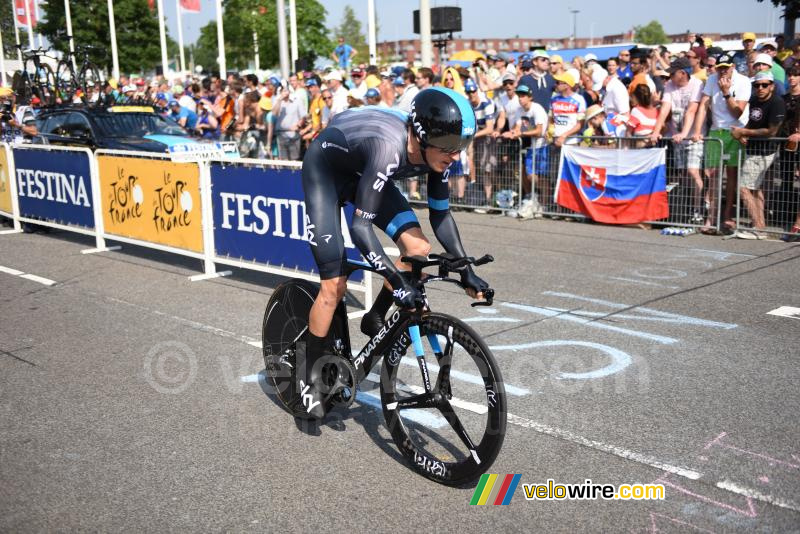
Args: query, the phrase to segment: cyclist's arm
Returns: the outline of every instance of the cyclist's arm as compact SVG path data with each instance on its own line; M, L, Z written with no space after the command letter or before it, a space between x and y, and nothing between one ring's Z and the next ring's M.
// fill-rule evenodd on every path
M363 171L357 187L355 205L356 210L354 215L351 230L351 235L353 242L370 265L394 284L391 279L399 277L399 271L383 249L374 230L373 222L380 208L382 197L387 188L394 187L386 173L395 162L399 161L399 155L395 149L378 140L364 141L365 145L364 149L372 156Z
M458 257L466 256L456 224L449 209L449 190L447 177L441 173L431 171L428 175L428 201L430 222L437 239L448 253Z

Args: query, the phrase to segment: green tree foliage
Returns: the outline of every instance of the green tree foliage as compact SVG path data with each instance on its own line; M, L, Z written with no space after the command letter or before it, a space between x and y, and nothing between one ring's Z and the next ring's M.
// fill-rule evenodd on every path
M254 59L253 31L257 31L261 68L275 67L279 62L279 51L276 10L274 0L225 0L223 4L224 9L223 26L225 37L226 62L229 70L248 68ZM296 0L296 12L298 39L298 56L313 61L319 55L329 55L333 48L325 27L326 10L317 0ZM217 61L218 48L217 41L216 21L212 21L202 28L194 50L194 61L208 71L214 71L218 68ZM287 11L287 34L289 20Z
M668 43L669 39L661 24L658 21L654 20L643 26L636 26L634 29L636 41L643 44L652 45Z
M345 42L357 50L356 63L361 62L368 62L369 58L368 45L366 38L362 30L362 24L356 17L353 8L349 5L345 5L344 12L340 25L334 30L335 38L344 37Z
M784 9L784 13L783 18L787 18L794 19L800 18L800 0L771 0L772 4L776 7ZM758 0L758 2L763 2L763 0Z
M13 7L11 1L0 1L0 31L2 31L2 41L3 49L5 53L5 57L9 58L16 57L16 52L14 48L16 42L15 37L13 14Z
M159 28L157 13L148 7L148 0L123 0L114 2L114 11L120 68L123 73L151 71L161 64ZM112 62L107 2L95 0L70 0L70 5L74 36L76 46L87 45L98 47L90 53L92 60L110 73ZM39 26L41 33L51 42L53 47L65 53L69 47L65 20L64 3L60 1L50 1L41 5L43 22ZM168 49L170 59L176 55L177 48L174 42L168 36Z

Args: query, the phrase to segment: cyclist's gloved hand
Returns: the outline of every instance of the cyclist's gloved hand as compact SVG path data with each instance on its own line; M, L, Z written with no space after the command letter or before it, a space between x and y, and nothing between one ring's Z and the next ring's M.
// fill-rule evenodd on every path
M490 287L488 283L476 275L473 271L471 266L467 264L460 272L461 281L465 288L474 290L477 293L482 293Z
M405 308L416 308L417 304L423 302L422 294L402 275L405 273L399 273L389 278L393 291L392 293L395 304L400 307Z

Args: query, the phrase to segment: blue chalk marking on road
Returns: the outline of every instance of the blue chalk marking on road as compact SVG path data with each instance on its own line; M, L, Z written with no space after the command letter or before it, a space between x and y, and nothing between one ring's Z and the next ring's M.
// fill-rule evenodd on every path
M485 383L482 377L453 369L450 369L450 377L468 383L476 385L485 386ZM505 383L505 389L507 394L517 396L523 396L531 394L530 390ZM404 357L400 360L404 364L418 368L418 364L416 360L409 357ZM439 372L439 366L434 363L426 362L429 372Z
M561 379L575 379L579 380L600 378L614 374L626 368L632 363L632 359L630 355L616 348L597 343L572 340L548 340L514 345L496 346L491 347L492 351L513 350L520 350L534 348L538 348L568 346L576 346L592 348L605 353L612 359L612 363L602 368L596 370L580 373L560 373L554 378Z
M645 307L636 307L635 310L648 314L652 317L637 316L633 315L614 315L615 318L627 318L635 320L653 320L668 323L683 324L687 324L725 329L733 329L739 326L735 324L714 321L678 314L653 309ZM554 296L573 299L591 303L601 305L615 309L623 309L631 307L628 304L620 303L577 295L569 293L545 291L544 295ZM593 312L572 312L573 315L580 314L588 315ZM601 313L599 316L606 315Z
M594 321L583 317L567 314L550 308L546 308L510 303L502 303L503 306L553 318L585 325L590 327L619 333L635 337L646 339L663 344L673 344L679 341L674 338L653 334L636 330L632 330Z

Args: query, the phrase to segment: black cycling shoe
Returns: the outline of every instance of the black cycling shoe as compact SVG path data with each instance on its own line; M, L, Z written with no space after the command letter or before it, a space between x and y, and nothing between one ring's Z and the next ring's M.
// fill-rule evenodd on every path
M361 332L372 339L384 326L385 324L384 316L377 312L370 310L362 318L360 325Z
M321 385L322 365L314 365L324 356L325 338L320 338L307 331L305 339L297 342L295 363L297 363L296 376L297 381L296 390L297 394L291 407L293 414L297 417L308 419L322 419L326 413L326 405L327 397L319 386Z

